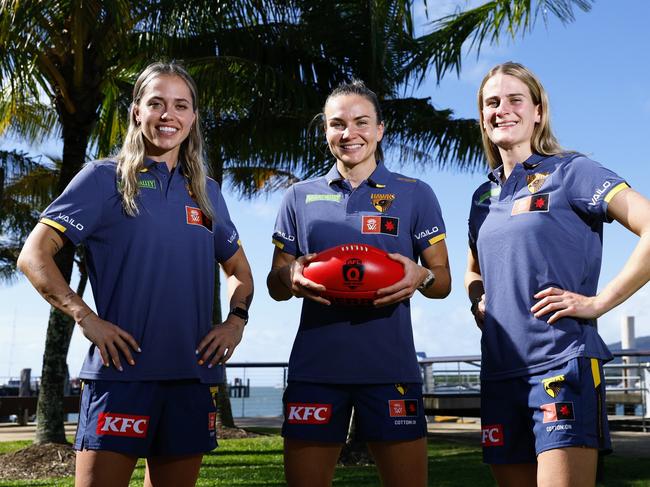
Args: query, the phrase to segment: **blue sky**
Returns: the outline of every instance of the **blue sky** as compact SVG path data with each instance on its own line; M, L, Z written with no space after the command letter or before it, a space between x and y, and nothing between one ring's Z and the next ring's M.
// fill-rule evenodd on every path
M650 3L645 0L618 2L598 0L590 13L578 12L576 22L565 25L551 18L546 26L541 20L532 32L513 41L504 40L499 46L485 46L477 60L475 52L466 55L460 77L450 73L438 86L431 78L415 93L430 97L437 108L451 108L457 117L476 117L476 90L486 71L497 63L512 60L525 64L539 76L550 95L553 128L564 147L581 151L620 174L639 192L650 197L650 157L643 152L650 133L650 58L647 50L650 45ZM471 193L485 179L484 174L471 174L400 166L399 161L389 160L387 164L390 169L421 178L431 185L439 198L446 222L453 286L452 294L443 301L427 300L418 295L411 301L416 348L430 355L478 354L480 336L468 311L469 305L462 285L466 254L466 225ZM240 202L225 187L226 199L252 265L257 287L249 324L232 361L287 361L299 318L300 300L276 303L266 294L265 281L273 250L270 239L281 194ZM40 375L49 307L22 278L11 287L0 283L0 383L9 375L16 376L21 368L32 367L32 375ZM627 302L611 311L599 320L599 330L608 343L619 340L620 319L628 314L636 317L637 336L650 335L650 286L646 286ZM606 228L601 288L620 270L636 243L636 237L615 222ZM76 329L67 362L73 377L78 372L89 342ZM433 18L467 2L429 1L429 12ZM56 150L56 146L30 147L4 139L0 142L2 149L21 148L35 155L41 150ZM85 298L91 303L91 294L88 289Z

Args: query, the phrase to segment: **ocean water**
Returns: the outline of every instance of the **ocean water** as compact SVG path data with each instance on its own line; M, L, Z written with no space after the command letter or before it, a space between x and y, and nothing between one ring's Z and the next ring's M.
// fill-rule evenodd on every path
M282 416L282 401L283 389L280 387L256 387L250 386L250 396L246 398L230 398L232 411L234 417L251 417L278 416Z

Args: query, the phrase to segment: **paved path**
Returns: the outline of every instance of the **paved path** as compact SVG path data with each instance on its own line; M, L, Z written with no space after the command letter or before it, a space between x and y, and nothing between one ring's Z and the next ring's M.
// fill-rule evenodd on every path
M480 445L480 424L477 420L465 419L465 422L444 421L440 422L429 422L428 431L432 437L476 445ZM615 455L637 458L650 458L650 433L623 431L615 431L611 433ZM6 424L0 424L0 441L34 440L36 427L33 423L26 426L18 426ZM264 417L260 418L236 418L235 422L240 428L259 427L280 428L282 423L282 417ZM65 426L66 436L74 436L76 429L76 424L68 422Z

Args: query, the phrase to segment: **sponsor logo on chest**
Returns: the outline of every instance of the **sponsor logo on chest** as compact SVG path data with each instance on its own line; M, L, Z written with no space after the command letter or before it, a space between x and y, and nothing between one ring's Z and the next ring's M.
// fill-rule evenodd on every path
M361 230L363 234L384 234L394 236L398 236L399 219L395 217L379 216L362 216L362 228Z
M200 208L185 206L186 212L186 223L189 225L194 225L201 226L208 230L208 231L212 232L212 220L204 214Z
M525 213L538 212L548 212L549 210L550 195L548 193L544 193L515 200L512 207L511 215L513 216Z
M96 431L97 435L121 436L139 438L146 438L150 416L139 416L107 412L99 413Z
M499 424L489 425L482 426L481 430L482 444L484 447L488 447L503 446L504 442L503 425Z
M342 198L342 194L307 194L305 197L305 204L308 204L319 201L323 201L339 203Z
M291 424L327 424L330 420L332 412L332 404L293 403L287 403L287 422Z

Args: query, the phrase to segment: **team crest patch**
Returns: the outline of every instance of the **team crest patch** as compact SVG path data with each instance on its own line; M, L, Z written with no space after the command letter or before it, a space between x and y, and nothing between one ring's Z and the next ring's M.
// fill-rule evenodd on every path
M532 212L549 212L549 202L550 196L548 193L544 193L515 200L511 213L512 216Z
M186 223L190 225L194 225L201 226L205 228L212 233L212 220L204 214L200 208L186 206Z
M395 199L395 194L371 194L371 201L374 208L383 213L387 212L390 207Z
M550 175L547 171L546 173L536 173L531 175L527 175L527 186L529 190L533 194L540 190L546 179Z
M394 217L378 216L362 216L362 234L383 234L397 236L398 234L399 219Z
M556 403L552 403L541 405L539 409L543 411L543 423L554 422L566 420L571 421L575 419L574 412L574 407L572 402L558 402Z
M557 397L562 387L562 383L566 380L564 375L559 375L553 377L547 378L542 380L542 382L544 389L549 396L554 398Z
M394 385L397 390L401 396L405 395L408 390L408 386L404 384L399 383Z

